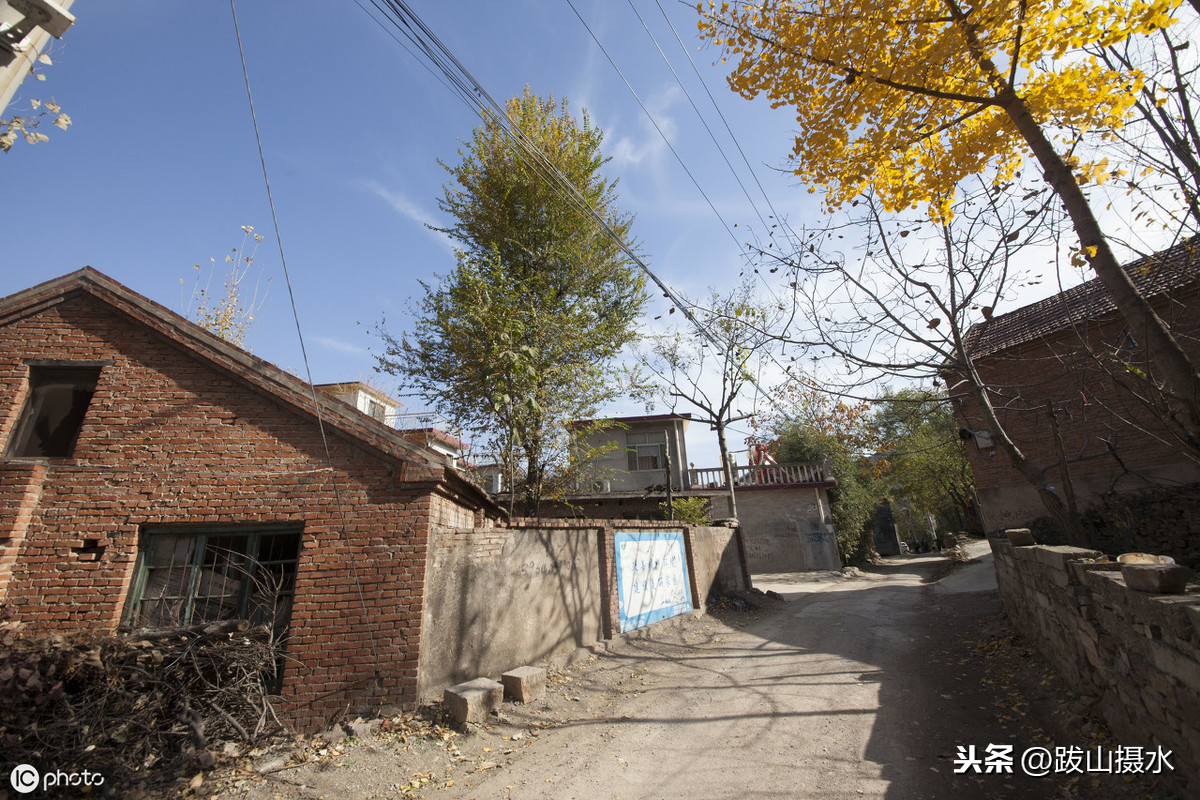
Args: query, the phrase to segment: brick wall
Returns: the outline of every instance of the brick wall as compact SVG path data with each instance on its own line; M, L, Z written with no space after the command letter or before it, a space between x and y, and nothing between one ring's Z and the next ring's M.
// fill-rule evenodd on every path
M992 400L1003 428L1036 465L1046 469L1051 483L1063 497L1064 474L1046 403L1052 401L1057 409L1062 446L1075 492L1084 508L1107 492L1123 492L1150 486L1186 484L1200 480L1200 468L1179 439L1128 387L1138 385L1126 376L1115 381L1087 352L1106 353L1117 343L1126 342L1127 327L1122 320L1110 317L977 359L976 366L985 383L993 389ZM998 447L979 447L977 439L964 443L989 531L1026 525L1046 512L1035 493ZM1200 315L1188 312L1200 306L1200 295L1195 289L1173 296L1169 302L1156 301L1156 308L1194 359L1200 362ZM989 428L978 405L959 387L952 392L960 423L972 431ZM1134 344L1123 356L1133 367L1145 369L1142 351Z
M285 523L300 528L302 541L283 695L287 712L300 726L311 727L366 702L415 701L428 537L432 516L474 524L474 510L456 509L425 460L404 460L327 426L330 461L314 419L261 387L257 377L211 363L89 295L77 293L0 326L0 442L8 440L28 391L28 359L104 360L105 364L72 458L0 462L0 595L26 625L43 630L118 629L137 557L139 534L156 526L238 526ZM383 437L365 417L362 422L366 442Z
M1097 551L1068 547L1013 547L1006 539L992 538L998 586L1005 611L1019 631L1033 640L1074 691L1092 700L1121 745L1171 749L1177 778L1190 783L1188 796L1200 796L1200 585L1193 583L1185 595L1154 595L1128 589L1120 573L1081 561L1101 554Z

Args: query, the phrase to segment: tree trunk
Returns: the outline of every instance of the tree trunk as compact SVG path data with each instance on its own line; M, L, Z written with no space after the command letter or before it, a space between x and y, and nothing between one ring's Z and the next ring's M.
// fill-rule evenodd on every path
M1135 337L1144 342L1150 363L1159 370L1178 403L1184 406L1187 431L1193 441L1200 441L1200 376L1179 343L1137 289L1112 252L1096 218L1074 174L1059 154L1008 79L995 65L975 35L974 28L956 0L943 0L969 51L995 91L996 104L1006 113L1030 148L1042 169L1044 178L1063 203L1087 258L1120 314L1129 325Z
M738 515L737 511L733 472L729 460L725 434L725 423L717 419L713 424L716 429L723 473L728 494L728 500L731 518L736 519Z
M1090 264L1121 315L1129 325L1134 338L1144 342L1149 362L1157 368L1176 399L1186 409L1187 432L1196 440L1200 440L1200 376L1179 343L1135 286L1112 252L1090 206L1069 166L1063 161L1021 99L1009 87L1002 94L1003 107L1033 151L1044 172L1045 178L1063 203Z
M959 357L963 366L963 375L970 393L982 410L987 424L996 442L1014 467L1036 490L1044 506L1053 518L1063 527L1071 544L1083 546L1083 542L1077 540L1078 532L1063 500L1051 490L1045 471L1032 462L1009 436L999 420L991 401L986 387L959 342Z

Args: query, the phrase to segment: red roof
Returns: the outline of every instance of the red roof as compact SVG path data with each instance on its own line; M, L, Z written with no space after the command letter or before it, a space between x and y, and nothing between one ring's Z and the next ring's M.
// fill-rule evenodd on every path
M966 349L974 359L1048 336L1070 326L1099 319L1116 312L1116 307L1100 280L1096 278L1048 298L972 326L967 332ZM1177 291L1200 279L1200 237L1194 237L1171 248L1126 264L1124 268L1141 294L1148 298Z

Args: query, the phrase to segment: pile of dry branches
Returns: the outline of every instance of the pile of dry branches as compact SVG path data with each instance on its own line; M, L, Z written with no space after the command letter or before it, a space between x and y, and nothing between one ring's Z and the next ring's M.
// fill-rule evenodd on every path
M284 730L272 705L272 691L281 664L282 648L266 626L252 629L247 623L234 621L184 628L136 631L129 635L103 635L84 632L65 635L26 635L12 621L3 621L7 610L0 608L0 744L11 762L41 764L68 771L94 770L110 781L156 770L170 774L187 758L211 763L213 744L230 740L252 744Z

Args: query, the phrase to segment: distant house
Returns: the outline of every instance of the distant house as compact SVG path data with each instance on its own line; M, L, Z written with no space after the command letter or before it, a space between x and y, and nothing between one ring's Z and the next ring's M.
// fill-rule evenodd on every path
M1023 452L1049 475L1054 491L1066 501L1069 487L1083 509L1105 496L1152 488L1166 490L1190 485L1200 480L1195 443L1189 444L1144 401L1149 396L1139 375L1152 374L1142 344L1146 338L1124 322L1098 279L971 327L965 346L990 393L1002 426ZM954 374L946 376L976 482L978 501L987 530L1023 527L1047 513L1032 486L1010 464L978 406ZM1194 361L1200 364L1200 241L1193 239L1168 250L1127 264L1124 268Z
M444 423L436 413L403 413L404 406L396 399L377 389L359 381L337 383L319 384L315 387L328 395L347 403L384 424L396 429L408 439L446 458L450 466L457 466L467 451L467 444L460 439L436 427L434 423Z
M667 414L615 418L612 425L589 434L585 444L602 452L585 472L578 488L566 500L543 511L544 515L627 520L663 520L668 484L673 497L701 497L709 502L714 519L730 518L724 472L719 466L695 468L687 460L685 432L691 420L690 414ZM823 464L775 464L758 466L732 467L745 555L751 573L837 569L841 567L832 525L828 489L836 485Z
M280 692L292 722L307 728L369 703L417 701L419 670L441 669L422 649L422 633L436 623L425 618L431 542L460 530L487 532L504 516L485 493L448 466L445 458L385 423L389 411L338 401L89 268L0 299L0 599L28 629L53 632L187 625L232 617L276 625L287 632L287 662ZM386 401L367 390L368 403Z
M359 381L351 382L318 384L314 387L330 396L347 403L363 413L390 427L397 428L397 420L403 407L401 403L383 392Z

